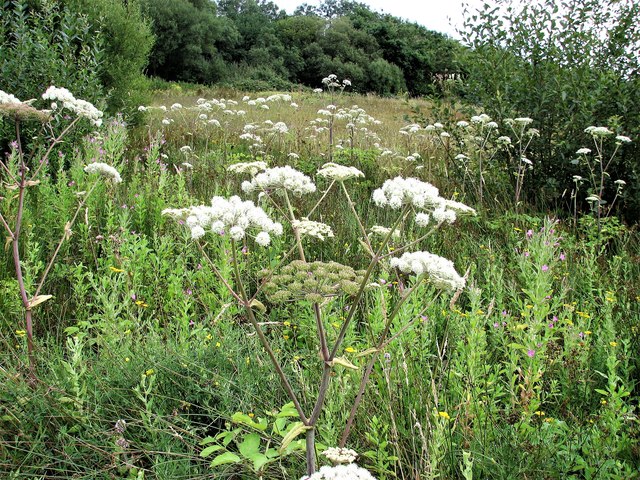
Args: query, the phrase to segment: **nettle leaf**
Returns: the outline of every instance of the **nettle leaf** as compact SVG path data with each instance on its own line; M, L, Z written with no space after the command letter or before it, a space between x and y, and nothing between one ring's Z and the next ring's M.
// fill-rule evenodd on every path
M241 461L241 458L237 455L231 452L226 452L218 456L213 459L210 465L211 468L221 465L228 464L237 463Z
M238 444L238 448L240 452L245 458L250 459L255 454L259 453L260 447L261 437L256 433L251 433L246 435L241 443Z

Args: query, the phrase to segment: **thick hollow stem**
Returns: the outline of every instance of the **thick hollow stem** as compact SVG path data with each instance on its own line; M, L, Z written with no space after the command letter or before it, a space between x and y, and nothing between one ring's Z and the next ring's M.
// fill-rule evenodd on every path
M311 475L315 473L316 460L315 443L315 429L313 426L308 430L306 432L306 455L307 475Z

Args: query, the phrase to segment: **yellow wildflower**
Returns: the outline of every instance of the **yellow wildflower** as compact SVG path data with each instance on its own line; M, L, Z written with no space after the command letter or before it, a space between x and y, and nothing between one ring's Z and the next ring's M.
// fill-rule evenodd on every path
M445 420L450 420L450 415L445 411L439 411L438 414L441 417L447 419Z
M345 347L345 351L349 353L353 353L357 351L355 348L351 347L347 347L346 349Z
M122 269L117 268L113 266L109 266L109 269L114 272L116 273L120 273L125 271Z
M609 342L609 345L612 347L617 347L618 343L614 341L610 341L612 342Z

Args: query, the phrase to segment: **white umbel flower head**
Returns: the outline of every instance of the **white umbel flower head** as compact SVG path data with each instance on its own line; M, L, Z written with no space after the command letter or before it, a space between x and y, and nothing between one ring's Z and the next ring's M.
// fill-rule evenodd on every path
M585 133L587 133L593 136L594 137L605 137L613 134L613 132L606 127L589 126L585 129Z
M447 290L455 290L462 289L465 285L465 279L456 272L453 262L437 255L424 251L404 253L401 257L391 259L390 263L391 267L400 269L404 273L413 273L417 275L425 274L436 287Z
M266 163L262 161L256 161L254 162L242 162L230 165L227 167L227 171L231 173L242 174L248 174L254 177L258 172L266 170L268 167Z
M96 162L88 165L84 168L84 171L89 174L97 173L114 183L119 183L123 181L118 171L113 167L105 163L100 162Z
M359 455L353 450L346 448L333 447L325 450L322 454L328 459L335 464L350 464L354 462Z
M62 102L62 107L72 111L77 115L89 119L92 124L99 127L102 123L103 112L99 110L92 104L84 100L78 99L68 90L65 88L59 88L51 85L42 96L43 99L52 101L53 102L58 101Z
M310 476L306 475L299 480L375 480L375 479L370 472L354 463L347 465L338 465L333 467L325 466L322 467L316 472Z
M414 178L407 178L397 177L393 179L385 181L382 187L373 192L373 200L376 205L380 207L389 207L393 209L398 209L405 205L411 204L415 208L422 209L441 205L444 200L439 196L439 192L437 188L430 184Z
M294 220L291 225L298 231L300 235L313 237L318 239L323 242L327 237L330 238L334 237L334 233L329 225L322 223L308 220L307 218L303 218L300 220Z
M354 167L340 165L332 162L328 162L330 163L325 163L317 173L318 175L335 180L342 182L351 178L364 177L364 173L358 169Z
M370 233L374 235L385 236L387 236L391 231L391 229L387 227L376 225L375 225L370 228ZM392 234L392 238L400 238L401 234L400 230L396 229L395 229Z
M201 238L207 230L220 235L229 234L234 241L241 241L246 235L248 230L258 230L255 241L263 247L270 243L271 235L280 236L283 231L282 225L271 220L262 208L256 206L250 201L243 201L237 196L233 196L228 199L216 196L212 198L211 205L193 206L181 209L164 209L162 214L185 222L191 233L193 239Z
M259 190L263 191L271 189L291 191L295 196L301 196L305 194L313 193L316 191L316 187L309 177L305 175L301 172L289 166L271 168L257 175L249 182L242 182L242 190L247 193Z
M0 104L20 104L22 103L18 98L13 95L0 90Z

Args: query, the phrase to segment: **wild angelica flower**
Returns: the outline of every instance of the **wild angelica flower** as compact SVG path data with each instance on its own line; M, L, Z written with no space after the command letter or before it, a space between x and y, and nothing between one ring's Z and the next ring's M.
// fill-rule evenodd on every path
M455 124L460 128L467 128L469 125L470 124L466 121L459 121Z
M329 163L325 163L317 173L319 175L323 177L328 178L339 181L345 181L352 178L364 177L364 173L354 167L345 166L330 162Z
M443 223L447 223L451 224L455 222L456 218L457 218L455 210L446 209L443 207L439 207L434 209L431 214L433 218L438 224ZM417 215L416 220L417 222Z
M327 238L333 238L334 234L330 226L323 223L308 220L308 219L303 217L301 220L294 220L291 225L298 231L300 235L313 237L323 241Z
M356 295L364 278L365 270L356 271L352 268L336 262L322 262L318 261L309 263L300 260L296 260L281 268L279 272L274 274L268 270L264 270L259 274L264 278L270 277L264 287L264 291L273 303L301 300L305 300L315 303L320 303L326 298L342 295Z
M105 163L100 162L96 162L88 165L84 168L84 171L89 174L97 173L106 178L114 183L119 183L123 181L118 171L113 167Z
M423 213L417 213L415 219L416 224L420 227L424 227L428 226L430 219L430 218L429 214Z
M231 173L242 174L248 174L254 177L258 172L266 170L268 167L266 163L262 161L256 161L254 162L242 162L230 165L227 167L227 171Z
M457 273L453 264L450 260L444 258L425 251L418 251L411 253L404 253L401 257L391 259L390 264L391 268L397 268L404 273L413 273L419 275L425 274L437 288L452 290L462 289L465 285L465 279Z
M575 154L580 155L587 155L591 153L591 150L588 148L581 148L575 152L577 153Z
M350 464L354 462L359 455L353 450L346 448L331 447L321 453L328 459L335 464Z
M617 143L631 143L632 141L628 136L620 135L619 135L615 137Z
M0 104L20 104L22 103L18 98L13 95L0 90Z
M371 234L375 235L384 236L388 235L390 231L391 233L391 229L383 226L375 225L369 229L369 230ZM401 234L400 230L396 229L395 229L392 234L392 238L400 238Z
M577 183L577 182L581 182L583 181L583 177L582 177L578 175L574 175L573 177L573 181Z
M470 215L474 216L477 214L476 210L460 202L455 201L451 200L445 199L444 204L447 209L455 211L459 215Z
M430 184L414 178L408 178L396 177L396 178L385 181L382 187L374 191L372 199L377 206L382 207L389 207L393 209L399 209L404 205L411 204L414 208L422 209L432 206L437 206L443 204L443 199L439 196L439 192L437 188Z
M306 475L299 480L376 480L369 471L353 463L348 465L338 465L333 467L325 466L322 467L316 472L310 476Z
M23 102L13 95L0 90L0 116L7 117L23 121L34 120L44 123L51 121L50 112L45 110L39 110L33 107L27 102Z
M497 138L496 141L498 144L507 145L511 145L512 142L511 141L510 137L506 136L501 136Z
M258 190L263 190L276 189L289 191L298 196L315 192L316 187L309 177L305 175L301 172L288 166L267 169L266 171L255 176L250 182L246 181L242 183L241 187L244 192L249 193Z
M608 136L613 134L613 132L606 127L602 127L590 126L584 130L586 134L587 133L590 134L594 137L603 137Z
M103 112L97 109L94 105L87 101L75 98L74 95L65 88L59 88L51 85L42 96L42 99L54 101L62 101L63 107L72 111L79 116L89 119L92 124L99 127L102 123Z
M243 201L237 196L233 196L227 199L217 196L212 198L210 206L193 206L181 209L164 209L162 214L179 220L183 220L190 230L193 239L199 239L208 231L221 235L229 234L234 240L238 241L244 238L249 230L259 230L255 241L264 247L270 243L270 235L280 236L283 231L282 225L271 220L262 208L256 206L250 201Z
M625 186L626 184L625 180L619 179L615 181L614 180L614 184L618 185L620 187Z
M532 123L533 123L533 119L532 119L528 117L521 117L519 118L515 118L514 121L517 124L521 126L526 126Z

